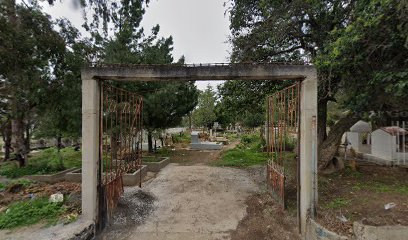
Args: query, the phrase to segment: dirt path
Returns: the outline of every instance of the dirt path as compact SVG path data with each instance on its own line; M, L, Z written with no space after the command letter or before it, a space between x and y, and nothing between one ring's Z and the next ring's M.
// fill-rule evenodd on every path
M246 207L245 200L259 189L250 178L247 172L243 170L205 166L180 166L175 164L171 164L164 169L161 173L144 187L144 190L153 194L157 199L154 205L156 209L146 220L146 223L134 229L129 229L129 234L125 239L142 239L146 240L161 239L230 239L230 231L235 230L239 222L246 214Z

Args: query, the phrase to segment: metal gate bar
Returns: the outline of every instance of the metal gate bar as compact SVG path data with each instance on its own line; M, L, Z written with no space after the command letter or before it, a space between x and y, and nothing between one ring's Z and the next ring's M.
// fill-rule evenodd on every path
M287 174L285 167L285 154L288 150L287 141L292 141L299 140L300 114L300 82L298 82L268 97L267 102L268 107L267 112L267 149L269 158L267 166L267 181L272 191L272 194L285 209L286 205L285 190L285 185ZM299 155L299 148L294 149L294 151Z
M99 173L99 183L104 189L101 197L106 199L106 206L100 206L100 208L106 208L108 215L111 215L112 211L116 206L120 196L123 194L123 174L141 169L142 161L142 122L143 98L135 93L122 89L114 87L108 82L102 82L101 84L100 133L100 150Z

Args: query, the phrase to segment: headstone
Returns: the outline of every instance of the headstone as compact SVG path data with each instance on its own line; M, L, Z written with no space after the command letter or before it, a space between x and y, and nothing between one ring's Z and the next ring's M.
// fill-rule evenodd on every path
M194 132L194 130L191 134L191 143L197 144L200 143L199 137L199 133L198 132Z

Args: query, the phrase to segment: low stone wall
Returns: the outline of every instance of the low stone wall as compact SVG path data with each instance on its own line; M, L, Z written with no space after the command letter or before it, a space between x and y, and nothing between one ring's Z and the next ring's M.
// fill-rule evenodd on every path
M331 231L330 231L323 227L312 219L308 219L306 229L305 239L308 240L351 240L347 237L341 236Z
M140 179L141 177L142 181L147 174L147 169L148 169L146 165L142 165L141 172L140 169L130 174L128 173L123 175L123 182L124 186L135 186L139 184L140 183ZM66 174L65 179L66 181L71 182L76 182L81 183L82 181L82 171L81 169L78 169Z
M401 225L393 226L373 226L365 225L359 222L353 222L353 228L354 236L351 238L339 235L333 232L328 230L316 222L312 219L309 219L307 223L306 232L304 239L309 240L404 240L408 239L408 226L399 226Z
M192 143L190 144L190 148L194 150L218 150L222 149L223 145L221 143L209 142L203 142L199 143Z
M34 181L41 182L49 183L51 184L59 182L66 180L65 179L66 174L75 170L75 168L71 168L54 174L40 175L29 175L24 177Z
M399 226L401 225L393 226L369 226L358 222L354 222L353 227L355 238L357 240L404 240L408 239L408 226Z
M71 237L67 239L70 240L89 240L94 239L95 235L95 224L92 222L87 222L83 224L83 226L82 230L80 229L73 233L74 236Z
M168 157L161 157L162 160L158 162L151 162L143 161L143 164L147 166L147 170L151 172L159 172L159 171L170 163L170 158Z
M71 182L75 182L80 183L82 182L82 174L81 169L75 169L75 170L70 172L65 175L65 181Z
M131 174L124 174L123 177L123 182L124 186L134 186L139 185L141 179L143 181L144 178L147 174L147 167L146 165L142 165L142 168L138 170Z

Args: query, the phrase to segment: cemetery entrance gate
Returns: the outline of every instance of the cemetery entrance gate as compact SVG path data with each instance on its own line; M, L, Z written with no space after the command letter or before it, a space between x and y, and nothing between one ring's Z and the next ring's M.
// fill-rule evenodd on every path
M316 129L312 126L316 124L317 108L317 75L315 67L310 65L298 65L269 63L263 64L248 63L250 64L207 64L185 65L106 65L84 68L81 73L82 81L82 209L83 218L96 223L100 216L99 205L103 206L108 204L98 201L100 194L97 190L101 172L98 168L101 151L100 141L108 141L106 145L119 144L124 144L126 138L131 142L135 142L137 138L126 134L118 136L111 128L100 129L105 115L99 110L107 105L102 105L101 101L110 102L103 95L103 84L107 81L169 81L173 80L182 81L207 80L268 80L275 81L292 80L299 81L299 131L299 160L300 164L299 173L300 186L298 190L299 198L299 209L298 214L300 230L303 236L306 231L306 223L317 197L315 176L317 165L317 138ZM120 153L113 149L124 149L116 146L106 146L106 150L110 148L110 154L116 154L117 164L126 165L127 154L134 155L138 151L137 147L127 148ZM120 100L117 108L128 108L132 104L125 104ZM114 195L122 189L116 189L109 194ZM132 166L138 166L138 162L134 162ZM102 132L107 130L106 138ZM111 177L115 180L116 173ZM124 117L126 110L120 116ZM132 125L125 124L127 128ZM106 115L113 116L113 113ZM137 107L139 103L135 103Z
M135 93L115 87L108 81L100 82L100 103L99 116L100 120L99 129L99 152L98 171L97 175L98 179L98 212L97 227L102 229L108 220L117 204L118 199L123 193L123 174L132 173L142 169L142 160L141 156L142 152L142 122L143 98L139 95ZM139 179L139 186L141 187L141 179ZM143 174L139 174L140 178Z

